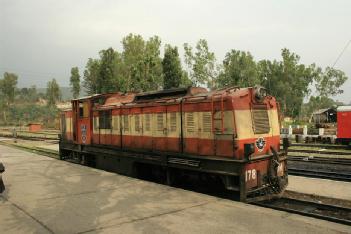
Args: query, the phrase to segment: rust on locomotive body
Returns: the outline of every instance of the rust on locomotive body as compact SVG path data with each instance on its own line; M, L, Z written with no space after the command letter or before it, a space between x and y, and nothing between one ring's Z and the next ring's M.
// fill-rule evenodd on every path
M278 104L274 97L267 95L264 89L260 87L240 88L228 88L209 92L205 89L192 87L137 94L133 93L114 93L98 95L72 100L72 109L63 111L61 115L61 125L60 154L62 159L73 158L84 164L129 175L135 177L136 165L147 164L161 167L166 173L168 182L172 177L170 173L183 172L192 172L219 176L227 189L240 192L240 200L245 201L257 200L280 195L284 190L288 181L287 174L286 155L288 144L284 144L284 150L280 150L280 131L279 108Z

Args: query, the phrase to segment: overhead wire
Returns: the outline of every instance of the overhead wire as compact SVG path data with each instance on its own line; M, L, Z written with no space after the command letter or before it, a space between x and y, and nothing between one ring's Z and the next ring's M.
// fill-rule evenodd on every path
M346 45L338 56L334 63L333 62L332 68L334 68L334 67L342 56L350 44L351 42L351 38L346 44Z

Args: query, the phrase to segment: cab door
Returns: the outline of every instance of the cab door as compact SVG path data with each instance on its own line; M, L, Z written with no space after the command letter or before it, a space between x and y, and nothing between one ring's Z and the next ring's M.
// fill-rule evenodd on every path
M91 136L92 122L90 118L91 115L90 110L90 101L88 100L80 100L76 102L76 110L75 117L77 121L74 121L75 124L76 122L76 126L74 126L74 131L76 131L76 134L74 134L75 140L78 144L91 144Z

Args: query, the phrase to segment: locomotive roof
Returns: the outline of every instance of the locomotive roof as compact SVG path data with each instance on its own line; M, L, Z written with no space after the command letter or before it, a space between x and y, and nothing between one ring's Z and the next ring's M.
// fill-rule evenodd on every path
M155 99L170 98L174 98L186 96L190 95L191 96L201 93L208 93L207 89L199 87L190 87L186 88L176 88L163 90L159 91L155 91L142 93L136 95L134 101L136 102L147 101Z
M90 99L95 97L107 95L105 94L93 94L93 95L81 97L76 99L72 99L72 101L81 100Z
M109 94L106 99L104 103L97 108L101 109L110 108L114 106L127 105L149 102L155 101L155 102L163 100L175 99L180 98L186 96L193 96L200 93L208 93L207 89L199 87L189 87L187 88L179 88L156 91L146 92L137 94L133 93L119 93Z
M115 93L105 94L104 96L106 99L103 104L95 106L95 108L100 109L109 109L115 106L127 105L126 106L139 104L144 103L152 103L174 101L179 101L183 98L194 101L200 98L208 98L212 96L219 98L217 94L221 94L228 93L226 94L241 92L246 92L247 89L241 89L237 87L232 87L209 91L205 88L199 87L190 87L186 88L179 88L156 91L146 92L137 94L133 93Z

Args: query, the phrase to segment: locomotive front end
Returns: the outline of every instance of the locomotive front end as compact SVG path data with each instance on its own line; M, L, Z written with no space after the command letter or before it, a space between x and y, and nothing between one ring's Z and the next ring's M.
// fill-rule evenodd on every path
M242 169L241 180L240 197L245 199L245 201L254 201L272 198L281 196L288 183L287 164L287 150L289 146L289 140L284 138L282 149L280 146L280 130L279 107L277 102L274 97L267 95L266 90L261 87L255 87L248 90L246 94L239 92L237 101L234 104L235 119L237 132L237 156L246 162Z

